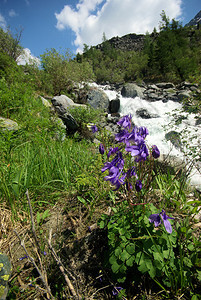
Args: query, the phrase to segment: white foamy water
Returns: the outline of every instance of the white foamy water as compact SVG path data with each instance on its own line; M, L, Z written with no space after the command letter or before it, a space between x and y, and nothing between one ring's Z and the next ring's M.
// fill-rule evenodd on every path
M133 123L138 126L144 126L148 128L149 134L146 139L149 145L157 145L162 155L163 154L168 154L181 158L186 162L192 161L191 160L190 156L187 155L188 151L188 146L185 149L183 154L179 149L175 148L171 142L165 139L165 134L170 131L175 131L179 133L183 138L187 139L189 144L195 146L195 151L200 152L201 125L194 126L196 119L194 114L190 114L182 112L182 105L177 102L169 101L165 103L161 101L150 102L145 100L138 97L132 98L127 98L123 97L115 91L111 91L108 87L96 86L103 90L108 96L110 100L115 99L118 94L120 101L120 108L119 112L123 117L123 115L132 114L133 118ZM201 174L194 166L189 177L191 184L201 190ZM159 116L155 118L145 119L141 118L137 116L136 111L139 109L145 109L151 114ZM174 117L184 116L186 119L182 120L181 124L177 125L173 125ZM196 136L196 138L192 137Z

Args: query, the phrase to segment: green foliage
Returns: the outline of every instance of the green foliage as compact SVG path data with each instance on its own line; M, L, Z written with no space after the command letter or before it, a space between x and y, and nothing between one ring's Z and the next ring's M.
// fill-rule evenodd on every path
M81 107L81 106L76 107L76 106L69 109L69 111L76 120L81 128L85 126L89 123L96 123L100 120L101 116L103 113L101 110L97 110L91 107L86 105L86 106Z
M107 260L111 266L114 277L119 283L124 283L129 275L129 281L133 281L136 284L141 281L143 275L148 275L168 294L170 290L172 295L179 294L183 292L187 292L189 287L192 288L192 284L199 272L198 265L200 262L200 241L196 241L187 219L176 224L176 230L171 235L166 232L164 227L160 227L159 229L155 229L148 219L151 213L158 213L156 207L152 204L143 207L139 205L134 207L133 213L128 208L127 202L123 202L115 207L111 216L103 215L99 221L100 228L107 228L108 234L108 240L109 250L107 254Z
M6 31L4 30L0 27L0 52L6 53L8 55L13 59L16 61L22 51L22 47L20 45L20 41L22 32L21 31L17 34L14 36L8 27Z
M60 95L62 91L67 93L73 88L74 82L78 82L87 81L93 78L93 72L89 63L87 62L79 63L75 60L72 60L70 53L67 51L63 54L53 49L45 51L47 52L41 55L42 68L43 68L45 74L48 74L49 78L47 76L46 79L52 87L54 95Z

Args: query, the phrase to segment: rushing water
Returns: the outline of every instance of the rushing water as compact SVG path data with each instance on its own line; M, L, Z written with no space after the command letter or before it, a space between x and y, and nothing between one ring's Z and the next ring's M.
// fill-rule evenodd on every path
M132 98L126 98L122 97L120 93L119 94L115 91L111 91L108 86L97 86L102 89L108 96L110 100L115 99L118 94L120 101L120 108L119 113L122 115L132 114L134 124L138 126L144 126L148 128L149 134L147 137L147 143L150 145L157 145L159 149L162 154L170 154L171 156L178 157L182 159L186 162L190 162L192 160L188 154L188 146L184 148L184 153L179 150L180 149L175 148L171 142L166 140L165 135L168 132L173 130L179 133L182 139L185 139L190 146L194 146L195 151L200 155L200 149L201 125L195 126L196 119L194 114L189 114L182 111L182 104L177 102L169 101L165 103L161 101L150 102L145 100L138 97ZM195 186L201 190L201 175L199 171L194 166L189 177L191 185ZM147 110L149 113L159 116L154 118L144 119L137 116L136 111L143 108ZM183 116L183 119L180 124L174 126L174 119L179 116Z

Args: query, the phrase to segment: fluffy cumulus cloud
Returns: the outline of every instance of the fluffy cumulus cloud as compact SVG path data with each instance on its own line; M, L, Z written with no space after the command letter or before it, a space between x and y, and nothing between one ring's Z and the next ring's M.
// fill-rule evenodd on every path
M23 53L18 57L17 62L18 65L35 64L39 66L40 64L40 59L32 55L30 49L26 48L24 50L23 48Z
M177 19L181 14L181 8L182 0L122 0L80 0L74 9L71 5L65 5L61 12L55 14L57 21L56 29L63 30L67 28L72 30L75 34L74 45L78 48L77 51L81 51L84 43L88 45L95 45L102 42L103 32L108 39L114 36L122 36L129 33L135 33L139 34L141 33L152 32L154 27L157 28L161 19L160 15L163 10L170 19L174 18Z

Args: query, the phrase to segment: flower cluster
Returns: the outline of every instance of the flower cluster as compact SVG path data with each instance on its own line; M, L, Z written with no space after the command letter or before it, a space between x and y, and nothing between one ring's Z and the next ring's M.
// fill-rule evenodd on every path
M120 186L126 184L127 189L133 189L129 179L134 175L136 179L135 185L136 191L139 192L142 188L142 182L138 178L136 171L136 164L128 168L125 163L124 157L128 157L129 153L133 158L132 163L138 163L146 160L149 155L149 151L147 146L145 142L146 137L149 133L147 127L139 127L135 126L132 128L132 115L127 115L122 117L117 124L121 126L122 130L117 134L115 136L115 140L118 144L118 147L110 148L107 154L108 159L111 159L111 161L106 162L102 168L102 172L108 171L108 175L104 177L105 180L110 181L112 185L116 186L116 190L120 188ZM155 144L152 148L152 156L157 159L160 155L160 152ZM99 151L102 155L106 152L102 143L99 147Z
M152 223L154 223L154 226L157 227L163 222L164 225L166 230L168 233L172 233L172 227L168 219L175 219L173 218L172 218L166 215L165 211L163 209L162 212L157 214L154 214L150 215L149 220Z

